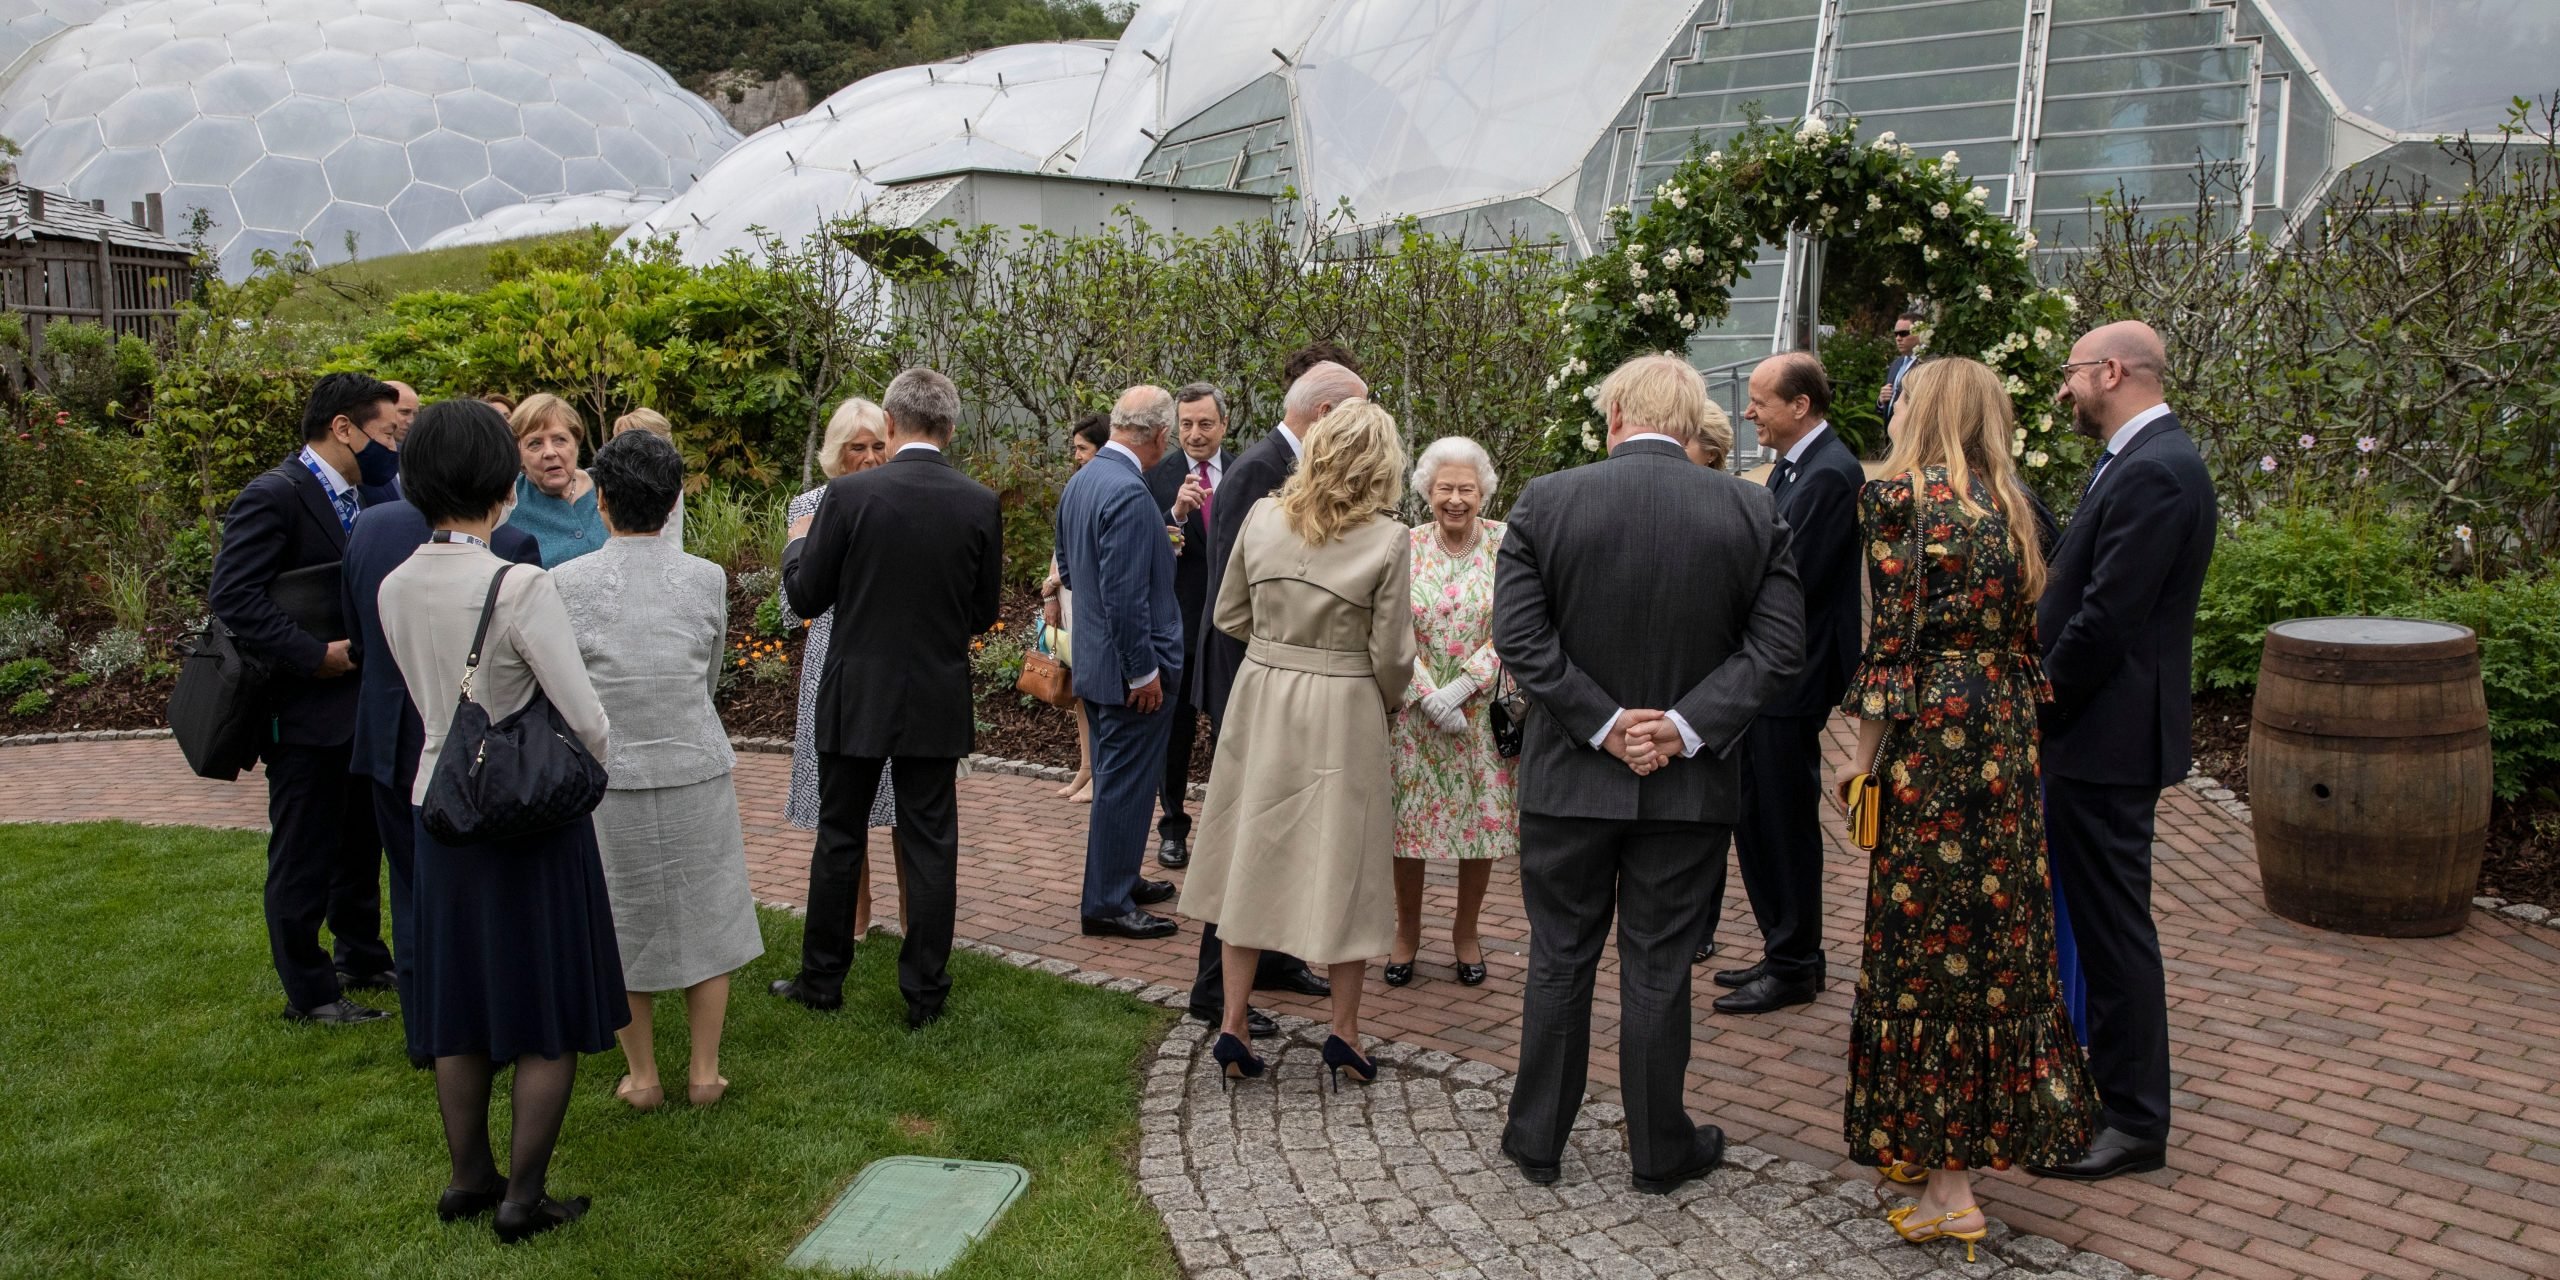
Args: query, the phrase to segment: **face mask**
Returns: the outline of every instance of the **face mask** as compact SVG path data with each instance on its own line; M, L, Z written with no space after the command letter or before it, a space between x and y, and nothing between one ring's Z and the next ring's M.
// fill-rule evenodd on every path
M399 468L398 452L368 437L364 446L357 453L361 484L368 487L378 487L389 484L397 477Z

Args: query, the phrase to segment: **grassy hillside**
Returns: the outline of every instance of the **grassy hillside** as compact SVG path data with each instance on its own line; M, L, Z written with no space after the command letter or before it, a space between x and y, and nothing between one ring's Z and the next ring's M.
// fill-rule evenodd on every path
M478 293L494 282L489 268L493 253L503 250L529 255L548 245L565 247L590 237L593 232L579 231L487 244L408 253L350 262L323 258L313 287L300 291L281 311L286 319L313 320L407 292L433 288Z
M820 97L874 72L1006 44L1117 36L1135 5L1084 0L717 0L535 0L542 8L597 31L658 64L683 83L697 87L713 73L738 68L768 79L787 72L797 75Z

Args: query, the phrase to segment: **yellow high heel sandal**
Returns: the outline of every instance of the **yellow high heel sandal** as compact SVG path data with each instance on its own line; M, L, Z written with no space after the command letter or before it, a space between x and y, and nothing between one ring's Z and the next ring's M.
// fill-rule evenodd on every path
M1884 1177L1897 1184L1910 1185L1927 1183L1932 1171L1929 1167L1908 1162L1897 1162L1882 1167L1881 1171Z
M1965 1242L1967 1263L1976 1261L1975 1244L1987 1237L1987 1225L1967 1231L1956 1231L1944 1228L1944 1223L1978 1212L1978 1206L1969 1205L1915 1225L1906 1223L1918 1206L1910 1205L1891 1210L1885 1217L1907 1243L1921 1244L1940 1239L1952 1239Z

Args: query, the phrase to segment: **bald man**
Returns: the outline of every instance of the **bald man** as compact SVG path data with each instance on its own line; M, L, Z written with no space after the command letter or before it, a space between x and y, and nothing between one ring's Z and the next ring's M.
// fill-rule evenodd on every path
M2164 401L2165 349L2149 325L2128 321L2097 328L2075 343L2056 401L2070 411L2074 430L2104 445L2050 561L2048 583L2038 605L2038 630L2055 701L2043 707L2041 751L2049 862L2086 977L2090 1068L2100 1096L2102 1123L2086 1155L2065 1165L2032 1169L2037 1175L2092 1181L2163 1168L2170 1129L2171 1079L2161 955L2150 903L2155 809L2160 791L2189 773L2193 636L2196 611L2215 538L2216 500L2206 463Z

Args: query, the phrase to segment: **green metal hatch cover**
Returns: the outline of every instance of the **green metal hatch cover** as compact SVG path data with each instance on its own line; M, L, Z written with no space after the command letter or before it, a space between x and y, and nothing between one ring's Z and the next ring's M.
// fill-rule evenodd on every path
M1015 1164L900 1156L881 1159L864 1169L821 1222L788 1256L787 1266L838 1271L866 1270L887 1275L932 1276L948 1268L972 1241L986 1233L1026 1187L1031 1175Z

